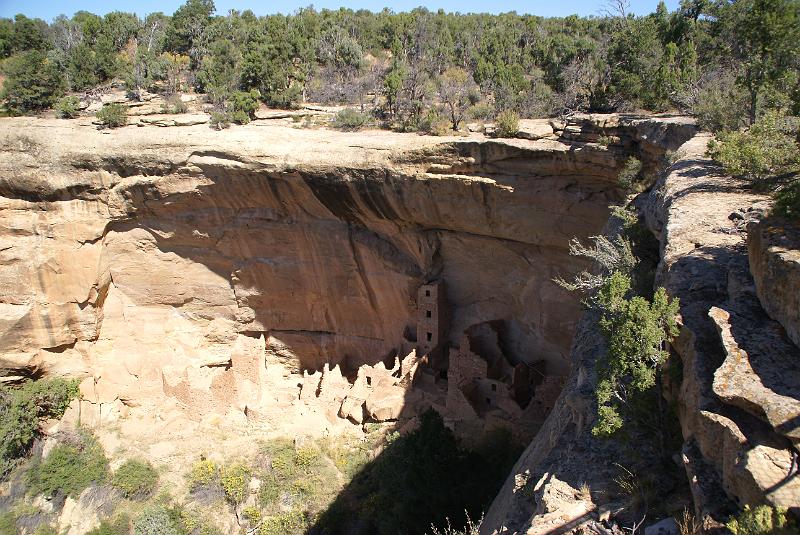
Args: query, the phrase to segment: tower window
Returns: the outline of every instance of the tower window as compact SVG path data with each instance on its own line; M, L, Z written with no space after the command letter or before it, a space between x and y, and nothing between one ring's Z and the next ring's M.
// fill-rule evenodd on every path
M426 312L426 316L427 318L431 318L432 316L432 311L428 310Z
M428 342L432 341L432 333L428 332L427 334L426 332L426 338Z
M371 386L372 384L372 378L369 376L366 377L366 382L368 386Z
M425 290L425 295L426 297L430 297L430 290Z
M491 405L491 400L490 398L486 398L486 403L487 405Z

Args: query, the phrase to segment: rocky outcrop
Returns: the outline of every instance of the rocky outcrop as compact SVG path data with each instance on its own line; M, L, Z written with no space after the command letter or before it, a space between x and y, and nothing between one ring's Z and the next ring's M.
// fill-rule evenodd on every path
M694 500L695 513L706 529L714 529L735 509L734 504L769 504L793 507L800 505L800 483L795 460L799 402L798 351L779 324L768 317L756 296L756 286L763 286L758 266L750 273L745 242L748 222L756 220L767 205L767 197L752 192L746 183L722 175L705 154L708 135L697 135L677 149L679 157L644 199L637 200L661 246L661 258L655 282L680 300L680 334L670 348L681 361L682 379L665 393L677 402L684 441L682 456ZM545 423L521 457L486 516L481 534L538 532L541 523L561 512L560 530L604 531L597 523L625 504L613 502L613 480L620 476L611 466L619 460L619 449L607 441L598 441L589 433L595 416L593 368L605 350L591 311L580 322L571 352L572 371L565 387ZM545 507L544 494L552 479L552 492L564 498L555 512ZM791 277L782 269L767 292L777 293L782 284L791 288ZM565 134L597 131L596 123L564 127ZM580 487L589 488L592 505L586 508ZM780 250L761 245L755 251L772 250L772 263ZM753 230L762 227L752 223L750 249L754 249ZM659 128L654 126L648 135L658 137ZM751 257L750 264L768 263ZM776 300L786 304L794 295ZM762 301L770 298L759 288ZM569 512L586 510L579 517Z
M748 225L748 237L747 241L750 266L762 306L771 317L782 324L788 336L800 347L800 228L788 224L784 221L774 221L766 220Z
M579 310L577 299L551 282L578 269L566 248L569 237L597 233L607 217L609 203L620 197L613 182L624 150L579 142L434 138L385 132L347 133L250 125L219 133L200 125L183 127L178 131L128 127L108 133L91 129L85 119L70 121L7 119L0 160L0 281L1 365L7 375L76 374L89 377L83 389L90 402L111 407L172 396L198 417L214 412L227 414L233 407L250 415L275 413L265 408L278 394L264 390L267 373L256 364L259 359L289 373L321 369L325 363L350 369L384 360L414 338L414 295L419 284L436 277L447 279L454 341L471 324L499 320L503 325L503 349L518 362L546 361L554 373L568 370L568 351ZM632 147L636 128L618 126Z
M698 513L720 516L720 496L726 495L740 503L768 503L785 506L797 506L800 493L800 482L792 469L794 453L788 438L796 433L796 414L792 414L799 395L794 377L796 365L777 372L773 366L791 363L797 350L760 306L749 269L745 243L747 222L759 216L758 205L764 206L765 198L752 192L745 182L719 175L713 164L702 156L708 137L698 136L690 142L698 156L684 161L660 182L652 197L649 222L662 240L662 258L656 282L681 299L681 334L673 345L683 364L683 379L678 397L681 423L686 444L684 455L689 462L709 464L718 480L718 491L705 493L712 503L695 502ZM706 475L705 487L713 486L713 477Z

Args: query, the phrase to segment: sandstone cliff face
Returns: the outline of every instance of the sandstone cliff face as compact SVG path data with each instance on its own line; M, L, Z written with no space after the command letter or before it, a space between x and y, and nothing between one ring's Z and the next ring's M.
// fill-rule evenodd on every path
M760 302L770 317L781 323L794 343L800 347L800 229L795 225L789 225L784 221L764 221L754 223L748 227L748 237L747 241L750 269L754 277Z
M800 409L800 349L790 340L795 325L797 285L791 231L777 232L765 223L757 223L768 203L766 196L753 193L745 183L722 175L705 154L708 135L699 134L679 148L680 159L662 176L648 196L637 200L661 246L661 258L655 282L681 301L680 334L670 348L682 365L681 383L669 385L667 395L677 402L684 441L681 460L690 481L695 513L705 528L713 529L740 505L764 503L788 507L800 506L800 482L795 465ZM597 523L626 504L616 498L613 479L621 473L612 466L619 461L619 450L589 433L596 414L594 366L605 350L593 313L587 313L579 323L571 353L573 371L552 413L522 456L488 513L480 533L548 533L555 529L568 530L582 526L603 531ZM588 494L580 490L584 484L591 490Z
M619 196L613 183L622 156L634 150L647 161L663 151L663 133L671 128L685 137L691 131L678 121L647 138L647 122L623 124L593 118L567 135L576 141L492 141L481 138L433 138L377 132L350 134L253 125L218 134L201 125L167 129L129 127L108 134L76 121L7 119L0 161L0 281L1 366L6 376L52 373L86 375L83 391L88 399L117 411L169 395L198 415L252 410L284 395L265 388L264 361L282 365L273 373L321 369L325 362L353 370L361 363L377 363L414 342L414 297L417 286L436 277L446 279L452 312L451 340L476 322L502 320L504 350L520 362L546 361L553 374L569 369L568 352L579 311L577 299L551 282L580 268L565 250L569 237L596 234L607 219L607 206ZM609 148L579 141L599 131L616 132L619 141Z

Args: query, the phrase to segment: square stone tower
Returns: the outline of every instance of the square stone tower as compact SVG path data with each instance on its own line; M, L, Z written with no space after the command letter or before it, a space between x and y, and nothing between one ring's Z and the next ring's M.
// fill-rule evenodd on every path
M417 299L417 354L421 356L427 354L432 356L438 353L446 339L448 324L448 312L444 281L435 281L419 287Z

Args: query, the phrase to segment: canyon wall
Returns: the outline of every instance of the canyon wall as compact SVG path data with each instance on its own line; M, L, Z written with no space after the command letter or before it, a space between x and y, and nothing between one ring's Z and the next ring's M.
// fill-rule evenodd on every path
M597 416L595 366L605 357L605 341L597 329L598 313L590 310L580 321L571 352L572 372L550 415L519 460L485 518L480 534L540 534L578 530L605 532L608 519L615 515L630 515L633 497L645 495L647 485L656 485L665 496L688 481L692 504L685 504L702 530L724 533L724 522L744 504L800 507L800 477L797 470L797 447L800 425L800 350L791 338L797 334L796 309L798 259L797 230L787 222L768 219L769 196L753 191L748 181L725 176L705 154L710 136L701 132L679 148L676 160L660 177L652 189L634 200L661 247L655 283L680 300L679 335L671 344L663 393L677 411L683 448L672 459L686 474L678 481L662 476L654 434L615 441L595 437L591 431ZM604 233L612 236L620 232L619 223L611 220ZM636 524L641 518L627 518L625 526ZM635 453L623 458L621 450ZM651 510L665 504L650 504Z
M500 319L504 352L515 362L545 361L551 373L565 374L569 368L568 353L580 309L577 298L552 283L554 276L569 276L583 266L567 254L568 239L597 234L608 216L608 205L619 198L614 179L624 157L633 151L650 163L693 128L679 121L622 123L616 117L588 120L537 141L472 138L434 138L384 132L346 133L254 125L217 133L201 125L167 129L130 127L107 134L76 121L7 119L0 157L0 338L0 367L6 380L45 373L86 376L82 389L86 398L114 412L170 396L198 417L209 413L246 412L296 394L264 387L270 373L284 375L341 363L344 372L389 359L415 342L415 291L422 282L445 279L452 320L449 338L455 343L467 326ZM601 132L618 135L609 147L593 143ZM614 120L604 131L597 122Z

